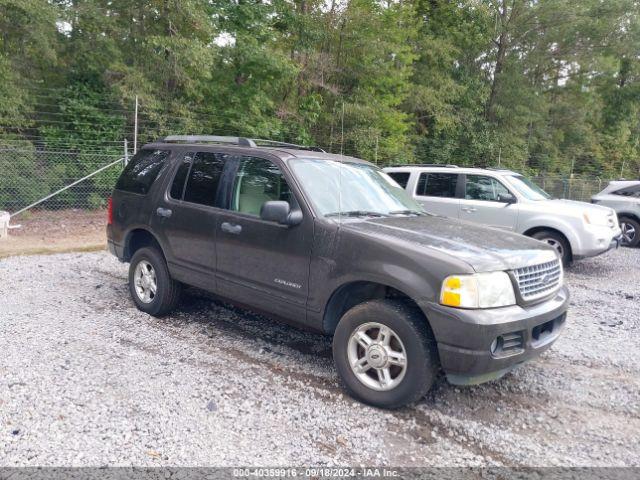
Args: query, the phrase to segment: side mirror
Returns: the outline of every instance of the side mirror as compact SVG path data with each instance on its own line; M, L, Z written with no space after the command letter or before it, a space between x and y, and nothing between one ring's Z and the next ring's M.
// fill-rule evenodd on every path
M503 193L498 195L498 201L503 203L512 204L516 203L516 199L514 195L510 193Z
M300 224L303 218L301 210L295 210L291 211L289 203L285 201L267 201L261 206L260 217L263 220L277 223L282 225L293 226Z

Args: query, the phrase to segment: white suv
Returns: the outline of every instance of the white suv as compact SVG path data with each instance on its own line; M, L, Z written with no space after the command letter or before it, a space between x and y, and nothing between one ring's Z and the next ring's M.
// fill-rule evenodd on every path
M524 176L510 170L467 168L450 165L409 165L385 168L386 172L431 213L500 228L526 235L548 243L554 247L566 265L574 259L598 255L620 245L621 232L615 212L610 208L576 201L553 199L543 190Z
M592 197L591 202L597 204L613 208L617 213L622 232L622 244L631 247L637 247L640 243L640 180L634 181L611 181L605 189L596 195Z

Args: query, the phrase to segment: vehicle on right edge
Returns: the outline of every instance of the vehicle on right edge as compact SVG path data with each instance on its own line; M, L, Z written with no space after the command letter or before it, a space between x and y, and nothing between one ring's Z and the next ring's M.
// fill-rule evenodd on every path
M405 165L383 169L430 213L499 228L529 236L552 245L566 266L574 260L598 255L619 246L622 235L615 211L610 208L577 201L555 199L528 178L518 173L504 169L487 169L458 167L454 165Z
M622 232L622 237L621 244L630 247L637 247L640 243L640 180L621 180L617 181L611 181L607 187L599 193L593 196L591 200L592 203L612 208L617 214Z

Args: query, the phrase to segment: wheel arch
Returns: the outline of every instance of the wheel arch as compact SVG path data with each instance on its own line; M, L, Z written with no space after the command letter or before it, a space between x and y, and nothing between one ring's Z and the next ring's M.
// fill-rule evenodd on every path
M135 228L128 232L125 237L123 258L123 260L129 262L137 250L146 247L156 247L164 257L165 255L162 246L155 235L149 230L145 228Z
M620 212L616 212L617 214L618 219L625 218L629 218L635 220L635 221L640 223L640 214L639 214L635 212L626 211L622 211Z
M366 280L357 280L348 282L337 287L330 296L323 313L323 331L328 334L333 334L341 318L348 310L357 305L369 300L380 299L390 299L399 300L408 304L414 307L420 312L424 319L426 327L433 337L433 331L426 314L416 301L412 297L396 287L387 284Z
M530 228L522 234L530 237L538 232L547 231L554 233L562 237L566 241L569 248L569 253L572 259L573 257L573 246L571 241L569 237L565 233L558 229L553 227L545 226L539 226Z

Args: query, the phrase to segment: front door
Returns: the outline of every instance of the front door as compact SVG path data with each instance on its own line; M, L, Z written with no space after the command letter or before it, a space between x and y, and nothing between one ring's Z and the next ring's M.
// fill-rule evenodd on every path
M506 186L497 179L489 176L467 174L464 190L464 198L460 200L460 219L475 222L483 225L511 230L515 230L517 223L519 210L517 203L508 203L503 201L503 196L513 196Z
M235 158L232 186L229 190L228 208L219 215L217 226L217 288L220 294L259 310L267 311L300 322L305 322L310 259L313 235L313 220L308 212L304 216L303 222L297 226L289 227L260 219L260 209L267 200L283 200L289 202L292 210L301 208L281 169L270 160L249 156L240 156Z

